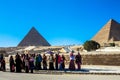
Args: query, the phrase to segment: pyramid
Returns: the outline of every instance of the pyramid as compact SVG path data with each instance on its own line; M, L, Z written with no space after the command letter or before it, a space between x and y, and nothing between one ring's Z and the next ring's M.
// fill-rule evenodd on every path
M50 46L50 45L40 33L33 27L32 28L24 38L18 45L18 47L29 46Z
M116 21L112 19L110 19L107 23L107 25L106 23L100 31L98 31L98 33L91 39L97 42L101 45L103 46L104 45L110 43L115 43L120 41L120 24Z

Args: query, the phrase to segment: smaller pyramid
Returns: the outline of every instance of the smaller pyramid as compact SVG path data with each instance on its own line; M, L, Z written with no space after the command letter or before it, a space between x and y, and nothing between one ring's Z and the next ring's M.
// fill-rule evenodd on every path
M46 39L33 27L32 28L24 38L18 45L18 47L29 46L50 46L50 44L46 41L48 40L44 40Z
M98 42L99 43L101 44L99 45L103 45L107 43L112 43L118 41L120 41L120 35L119 37L120 33L120 24L116 21L112 19L110 19L103 27L99 32L98 30L98 33L91 39Z

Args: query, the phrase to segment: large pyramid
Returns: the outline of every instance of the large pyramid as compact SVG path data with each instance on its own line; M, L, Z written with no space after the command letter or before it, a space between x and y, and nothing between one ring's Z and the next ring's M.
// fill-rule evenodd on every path
M26 46L50 46L50 45L45 39L41 34L40 36L40 34L33 26L32 28L24 38L18 45L19 47Z
M107 23L107 24L103 26L103 28L91 39L98 42L98 44L99 42L101 46L104 46L109 43L119 43L120 39L120 24L116 21L112 19L110 19Z

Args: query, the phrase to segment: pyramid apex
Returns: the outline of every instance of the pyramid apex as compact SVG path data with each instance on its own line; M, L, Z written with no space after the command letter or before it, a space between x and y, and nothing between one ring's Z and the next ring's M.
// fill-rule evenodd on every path
M30 30L29 32L35 32L39 33L35 27L33 26Z
M115 21L115 20L111 18L109 21Z
M36 29L33 25L31 29L31 30L33 29L37 30Z
M118 23L116 20L112 19L111 18L108 22L114 23L112 22Z

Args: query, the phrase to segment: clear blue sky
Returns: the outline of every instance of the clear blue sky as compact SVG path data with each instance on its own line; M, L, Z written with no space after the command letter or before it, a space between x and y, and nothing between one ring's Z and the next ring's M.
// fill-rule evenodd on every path
M18 44L33 26L40 32L40 34L44 36L48 42L52 45L58 45L77 44L81 44L85 42L86 40L90 40L106 23L111 18L115 19L116 21L120 22L120 1L118 0L0 0L0 47L6 47L13 46L17 46Z

